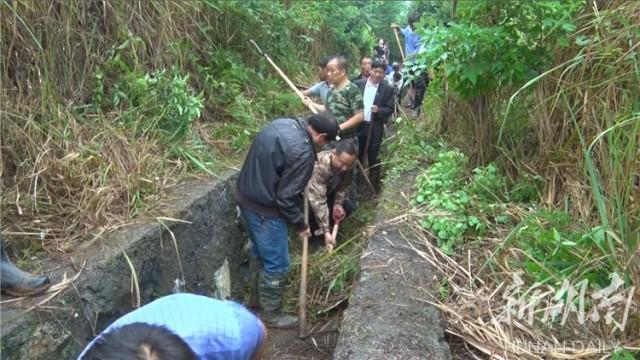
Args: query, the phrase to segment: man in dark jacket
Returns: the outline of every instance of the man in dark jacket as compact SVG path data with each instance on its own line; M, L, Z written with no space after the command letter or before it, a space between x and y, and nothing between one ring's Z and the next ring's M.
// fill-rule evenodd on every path
M298 318L282 314L282 298L289 268L288 235L287 223L293 225L301 237L310 235L310 231L305 222L303 193L312 174L316 157L315 146L321 146L335 139L338 131L338 125L334 117L327 112L311 115L308 121L284 118L275 120L265 127L256 137L246 158L240 173L235 194L235 198L241 209L252 244L250 266L253 277L251 306L260 307L264 312L264 320L267 325L274 327L289 327L295 325Z
M372 63L373 61L371 57L366 55L361 58L360 65L360 67L361 73L349 80L352 82L362 79L366 80L370 75Z
M394 110L394 89L384 81L384 63L380 61L374 61L372 65L371 75L368 79L357 80L355 83L363 94L364 112L364 120L360 125L358 130L359 152L360 162L364 161L365 150L366 151L368 160L369 172L369 177L377 191L379 190L380 170L380 165L379 154L384 132L384 124L387 120Z

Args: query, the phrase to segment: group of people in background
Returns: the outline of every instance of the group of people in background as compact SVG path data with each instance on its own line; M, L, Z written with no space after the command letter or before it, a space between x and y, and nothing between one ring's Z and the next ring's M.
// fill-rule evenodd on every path
M79 359L261 359L268 327L291 327L297 323L297 317L283 313L283 297L290 265L288 228L292 226L300 237L316 237L328 247L335 247L337 240L332 232L332 227L358 208L357 176L365 177L377 193L380 189L381 170L380 151L386 124L398 108L403 89L411 88L415 93L410 108L419 113L428 81L426 74L403 73L403 62L390 62L390 50L380 38L371 55L360 58L359 74L350 79L348 61L341 55L322 58L318 63L319 82L303 91L305 104L316 112L305 120L293 117L276 119L264 127L256 136L242 166L233 194L250 241L249 267L251 274L251 296L247 304L253 311L237 303L190 294L176 294L160 298L118 319L96 337L80 354ZM2 292L25 295L43 292L49 285L49 279L20 271L7 258L2 244ZM391 24L404 36L406 60L412 61L420 50L420 36L415 32L420 16L412 15L406 28ZM305 201L311 210L309 218L305 217Z

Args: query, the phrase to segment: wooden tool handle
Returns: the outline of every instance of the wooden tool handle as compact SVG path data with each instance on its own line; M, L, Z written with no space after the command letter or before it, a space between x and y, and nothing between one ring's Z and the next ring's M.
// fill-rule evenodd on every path
M302 93L290 79L286 75L275 63L270 57L270 56L263 52L257 44L253 40L249 40L267 60L274 68L278 73L285 81L289 86L303 102L305 97ZM314 114L319 112L314 106L305 104Z
M299 299L299 337L302 338L306 336L306 303L307 281L308 242L308 237L306 234L303 238L303 242L301 266L301 271ZM309 210L308 197L308 192L305 188L304 199L304 211L305 225L308 225Z
M337 233L338 233L339 222L336 222L334 225L332 233L332 239L336 242ZM328 245L327 246L327 251L331 253L334 247L334 246L330 244Z
M405 58L404 52L400 41L398 33L398 29L394 27L394 32L397 42L403 62L404 62Z

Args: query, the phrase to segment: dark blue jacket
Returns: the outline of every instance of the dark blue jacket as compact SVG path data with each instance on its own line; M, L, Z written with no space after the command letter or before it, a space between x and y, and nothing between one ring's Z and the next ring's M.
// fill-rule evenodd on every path
M311 177L316 159L316 154L313 142L307 129L308 125L304 120L283 118L275 120L262 129L253 142L240 173L235 198L242 207L248 208L264 216L275 217L282 217L289 223L300 229L305 229L303 202L303 193Z

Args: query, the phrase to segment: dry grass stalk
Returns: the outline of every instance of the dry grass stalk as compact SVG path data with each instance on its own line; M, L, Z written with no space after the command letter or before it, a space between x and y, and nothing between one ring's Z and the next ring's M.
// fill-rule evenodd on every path
M570 317L567 323L562 327L557 324L543 325L537 322L528 323L526 318L511 318L511 322L502 321L508 308L504 290L511 283L512 273L508 268L503 268L501 272L485 273L481 274L481 257L475 256L476 261L472 263L470 254L465 258L452 258L443 253L433 242L434 237L414 223L408 222L413 230L411 238L419 239L415 242L406 241L419 257L430 263L448 282L450 293L446 299L435 299L431 297L419 300L437 307L448 320L447 332L463 340L492 359L544 359L548 358L567 359L592 359L601 358L615 349L637 350L640 343L635 336L623 336L618 339L599 338L601 322L592 326L588 322L582 325ZM640 302L636 296L631 312L635 313L640 306ZM567 333L567 329L581 329L578 336ZM555 293L552 287L546 287L542 295ZM620 342L616 348L613 343L606 340L616 340ZM536 309L536 315L547 309ZM554 334L563 334L556 338ZM425 289L426 294L432 291Z
M51 286L44 294L46 296L43 300L38 300L36 304L28 306L26 309L13 317L8 319L3 320L10 323L13 319L21 317L25 314L35 309L47 307L47 303L62 293L78 279L82 273L87 262L83 262L77 273L70 278L67 278L67 273L65 272L61 281ZM0 304L4 305L8 304L19 303L27 299L26 297L20 297L18 298L13 298L1 301Z

